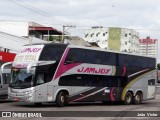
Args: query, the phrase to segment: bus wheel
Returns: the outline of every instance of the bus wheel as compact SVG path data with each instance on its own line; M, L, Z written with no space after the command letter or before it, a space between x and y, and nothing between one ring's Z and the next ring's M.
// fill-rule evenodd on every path
M56 105L60 107L61 107L68 103L68 96L65 92L61 91L63 92L59 92L56 99Z
M132 94L129 92L127 92L125 97L124 104L128 105L132 103Z
M137 92L133 99L133 103L136 104L140 104L142 101L142 94L139 92Z

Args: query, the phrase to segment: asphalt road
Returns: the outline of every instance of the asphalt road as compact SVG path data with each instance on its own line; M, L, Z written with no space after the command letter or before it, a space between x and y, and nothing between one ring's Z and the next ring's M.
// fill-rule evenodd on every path
M157 89L157 94L156 99L153 100L143 101L143 103L139 105L124 105L120 103L114 103L110 104L110 103L105 105L99 102L95 103L72 103L67 106L63 107L58 107L53 103L48 103L44 104L41 106L34 106L33 104L21 102L1 101L0 102L0 111L9 111L7 112L13 111L17 112L16 111L24 113L28 111L29 112L33 111L36 112L38 111L44 113L42 112L45 111L49 111L51 112L47 114L53 115L54 114L58 115L59 114L63 116L65 116L66 113L67 115L66 111L74 111L72 112L68 113L72 115L73 112L73 116L77 114L83 115L81 116L83 117L44 117L42 113L42 118L35 118L33 117L29 118L25 117L21 118L20 117L12 118L2 118L1 116L0 120L8 120L12 119L11 120L15 119L15 120L19 119L30 120L37 120L35 119L41 120L39 119L52 120L54 119L59 120L92 120L96 119L97 120L102 120L111 119L113 120L118 119L122 120L121 119L127 120L129 119L136 120L134 119L149 120L153 119L155 120L157 119L158 120L158 117L151 117L145 116L140 117L136 116L132 117L124 117L131 113L131 111L141 111L146 111L150 113L155 114L158 112L156 111L160 111L160 86L158 86ZM105 112L107 113L105 114L109 114L115 116L113 117L102 117L104 114L101 117L101 113L102 113ZM90 114L94 114L95 117L84 117L86 114L87 113ZM139 113L139 112L138 113L142 115L145 114L145 115L147 114L143 112ZM60 111L59 113L53 112L55 111ZM89 112L92 111L96 111L92 113ZM99 115L99 112L98 111L102 111ZM85 113L83 111L88 111ZM113 112L115 111L120 111L118 112ZM158 114L160 117L160 112ZM110 112L106 112L107 111L111 111ZM81 111L82 111L82 112L78 112Z

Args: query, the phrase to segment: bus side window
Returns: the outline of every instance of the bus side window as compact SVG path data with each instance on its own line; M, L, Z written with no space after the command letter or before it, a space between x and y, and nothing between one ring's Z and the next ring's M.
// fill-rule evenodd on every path
M38 74L37 77L37 84L43 84L44 82L44 75L42 74Z
M128 55L123 54L119 54L119 65L122 66L127 66L125 67L129 66L130 58L130 56Z
M86 63L95 64L95 60L94 55L95 55L94 51L88 50L84 50L83 56L84 54L83 58L83 62Z
M148 80L148 85L154 86L155 84L155 79L150 79L152 80Z
M74 51L71 49L68 54L65 61L65 64L69 64L74 63L77 61L77 55L76 51Z
M67 56L64 64L70 64L75 63L79 63L83 62L83 50L79 49L70 49Z
M46 73L38 73L36 77L36 84L39 85L47 82L46 79Z
M106 53L105 54L105 61L104 61L106 65L116 65L116 55L117 54L108 52Z

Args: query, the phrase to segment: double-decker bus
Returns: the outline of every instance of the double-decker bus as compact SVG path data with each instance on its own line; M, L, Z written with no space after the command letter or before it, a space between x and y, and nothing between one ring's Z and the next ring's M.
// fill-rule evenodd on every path
M154 99L156 94L156 82L157 78L155 66L156 64L156 59L151 57L147 57L143 56L117 52L103 50L103 49L83 47L76 46L65 44L61 44L50 43L46 44L37 44L27 45L22 48L21 52L17 54L12 64L11 75L11 82L8 89L9 99L19 101L23 101L35 103L37 106L45 102L55 102L59 106L63 106L70 102L100 101L104 102L109 101L115 102L116 101L122 101L126 104L140 104L144 100Z

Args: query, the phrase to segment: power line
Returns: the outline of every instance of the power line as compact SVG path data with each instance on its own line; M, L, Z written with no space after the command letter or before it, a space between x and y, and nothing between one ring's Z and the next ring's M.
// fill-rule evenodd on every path
M53 24L55 27L55 25L59 26L63 26L64 24L68 25L68 23L62 19L60 19L52 15L51 14L44 11L38 9L30 5L25 3L20 0L7 0L13 3L26 9L36 13L43 16L48 17L57 21L62 24ZM76 25L76 29L73 30L76 31L81 32L83 30L85 30L81 28L90 28L94 26L88 25L90 26L86 26ZM142 30L158 31L160 31L160 29L149 29L143 28L145 29L141 28L127 28L127 29ZM105 26L102 28L109 28L111 27Z
M19 0L8 0L11 2L26 9L36 13L40 15L54 19L61 23L63 23L60 25L64 24L66 22L64 20L57 18L54 16L48 13L38 9L34 7Z
M57 18L56 17L51 15L51 14L48 13L38 9L34 7L19 0L8 0L11 2L26 9L32 10L31 11L46 17L48 17L52 19L54 19L60 22L62 24L57 24L55 25L59 25L63 26L64 24L68 25L68 23L65 21L61 19ZM70 23L69 23L70 26L72 24Z

